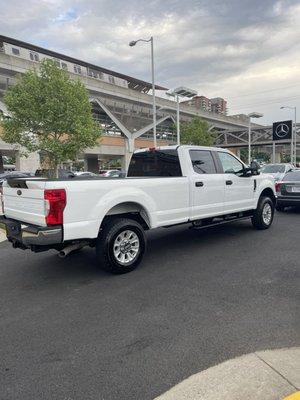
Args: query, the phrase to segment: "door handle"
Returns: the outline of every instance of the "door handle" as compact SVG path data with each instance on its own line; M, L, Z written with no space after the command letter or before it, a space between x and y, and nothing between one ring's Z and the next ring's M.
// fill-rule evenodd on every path
M226 180L226 185L232 185L233 183L233 181L231 180Z
M205 184L201 181L197 181L199 182L195 182L195 186L198 187L203 187L204 185Z

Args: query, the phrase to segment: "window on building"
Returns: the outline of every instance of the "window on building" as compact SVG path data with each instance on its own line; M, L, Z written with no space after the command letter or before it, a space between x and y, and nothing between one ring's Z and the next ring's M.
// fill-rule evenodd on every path
M81 68L81 66L75 64L74 67L74 72L78 74L81 74L82 73Z
M37 63L39 60L39 54L31 51L30 54L30 58L32 61L36 61Z
M62 62L61 63L61 68L65 70L68 70L68 67L66 63Z
M228 153L224 152L218 152L219 157L223 168L224 173L235 173L242 172L242 171L244 168L243 164L236 158L232 155Z
M12 47L12 54L17 55L19 56L20 54L20 50L18 48Z
M115 81L113 76L109 75L108 77L109 81L111 84L115 84Z
M215 165L211 152L206 150L190 150L190 156L192 163L193 168L196 173L203 174L213 174L217 173Z
M128 172L128 176L131 177L177 177L182 176L182 173L177 150L175 149L165 150L152 150L135 153L133 154Z

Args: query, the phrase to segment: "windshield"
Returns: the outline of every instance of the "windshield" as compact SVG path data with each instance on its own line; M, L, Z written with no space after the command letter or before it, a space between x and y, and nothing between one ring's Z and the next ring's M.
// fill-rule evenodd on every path
M277 164L273 164L275 165L267 165L262 168L262 172L265 173L284 173L285 171L285 166L283 165Z

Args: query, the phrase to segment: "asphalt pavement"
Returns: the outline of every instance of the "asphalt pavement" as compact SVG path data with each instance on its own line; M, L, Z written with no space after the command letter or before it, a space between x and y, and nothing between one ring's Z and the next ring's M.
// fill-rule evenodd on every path
M254 231L248 221L197 231L184 226L149 232L148 252L141 267L128 275L112 276L98 269L93 250L86 249L65 259L59 259L54 251L37 254L12 249L6 241L0 244L0 400L152 400L189 376L229 359L250 353L264 350L299 346L299 300L300 228L300 211L291 210L284 213L277 213L272 229L265 231Z

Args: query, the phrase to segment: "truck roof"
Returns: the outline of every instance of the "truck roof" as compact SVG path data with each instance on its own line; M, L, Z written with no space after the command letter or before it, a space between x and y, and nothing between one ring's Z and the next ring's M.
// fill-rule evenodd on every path
M135 152L133 153L143 152L151 150L175 150L179 148L193 149L200 150L220 151L230 152L229 151L229 150L223 148L215 147L204 146L190 145L172 145L168 146L161 146L146 148L135 150Z

